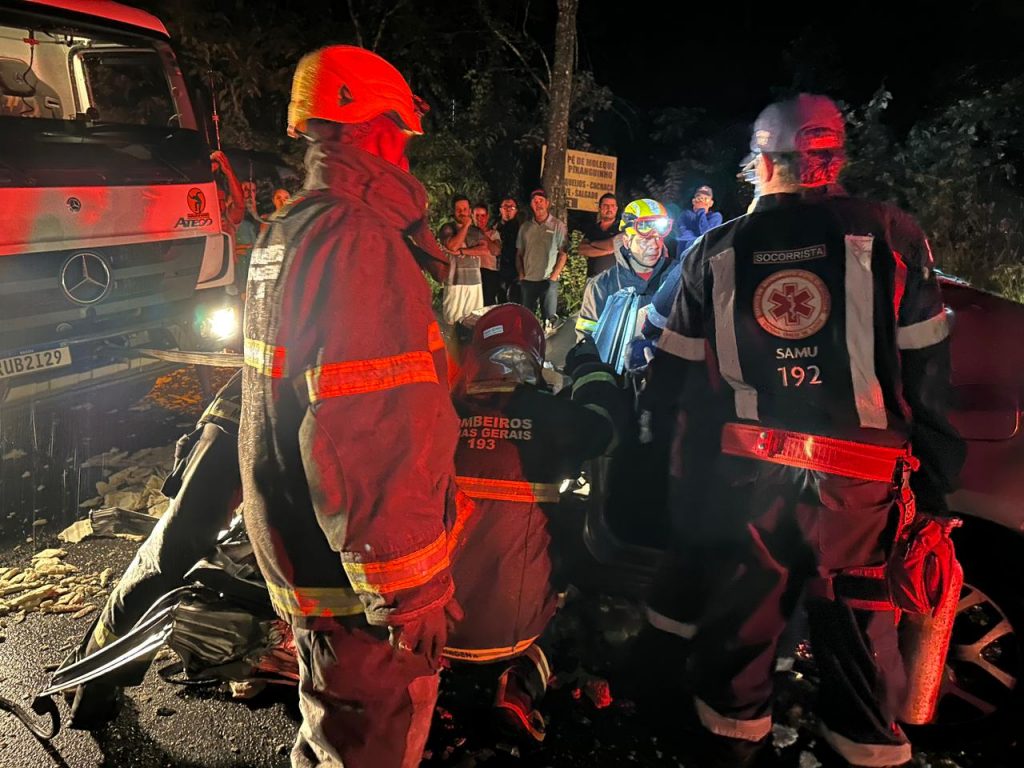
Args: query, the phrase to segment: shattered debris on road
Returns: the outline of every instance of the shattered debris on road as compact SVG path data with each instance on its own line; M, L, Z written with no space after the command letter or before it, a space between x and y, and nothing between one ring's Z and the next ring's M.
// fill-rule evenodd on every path
M168 500L160 491L164 478L172 471L174 460L174 444L168 446L139 450L132 454L115 448L105 453L90 458L81 464L82 469L101 468L105 476L104 480L97 481L95 485L97 495L79 504L82 509L117 508L130 511L145 512L158 518L166 511Z
M57 536L60 541L68 544L80 542L91 536L112 536L138 542L142 542L168 508L169 500L160 492L164 479L172 471L174 459L174 445L163 447L143 449L132 454L114 448L107 452L90 458L81 464L82 469L100 469L105 478L95 483L98 495L83 502L78 506L88 512L88 517L74 522Z
M0 616L11 615L13 621L22 621L27 613L70 613L75 618L82 618L97 608L97 602L105 598L109 573L82 573L74 566L63 561L68 553L62 549L46 549L32 556L30 564L25 567L12 567L0 568Z

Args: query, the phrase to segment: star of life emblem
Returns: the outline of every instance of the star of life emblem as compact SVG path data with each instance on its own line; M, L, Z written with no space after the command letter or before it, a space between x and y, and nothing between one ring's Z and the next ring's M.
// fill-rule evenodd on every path
M763 329L774 336L786 339L801 339L809 337L821 329L830 317L831 297L825 284L817 275L805 270L782 270L767 277L758 285L753 298L753 307L756 320Z

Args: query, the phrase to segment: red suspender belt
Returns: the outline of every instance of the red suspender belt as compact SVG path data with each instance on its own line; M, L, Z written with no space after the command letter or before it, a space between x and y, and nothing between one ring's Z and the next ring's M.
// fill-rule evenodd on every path
M741 424L730 423L723 426L721 450L724 454L742 457L864 480L892 482L898 479L897 471L909 464L914 468L917 463L906 448L885 447L808 434Z

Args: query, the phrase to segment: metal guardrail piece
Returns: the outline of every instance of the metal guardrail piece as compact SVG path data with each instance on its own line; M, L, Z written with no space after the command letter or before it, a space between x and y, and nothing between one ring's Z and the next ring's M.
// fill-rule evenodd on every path
M115 641L74 662L61 667L52 676L47 688L40 692L39 697L48 696L69 689L103 676L133 660L154 652L162 646L169 635L173 626L174 613L181 598L194 592L193 587L181 587L161 597L137 623L133 629Z
M189 352L177 350L167 350L143 348L132 349L133 352L164 361L189 365L197 365L227 368L241 368L245 362L242 353L217 352Z

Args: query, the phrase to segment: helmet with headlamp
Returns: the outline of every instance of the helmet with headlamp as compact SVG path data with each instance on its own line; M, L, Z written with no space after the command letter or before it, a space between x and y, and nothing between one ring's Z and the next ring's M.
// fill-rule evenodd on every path
M664 238L671 231L673 222L666 208L658 201L651 199L639 199L631 202L624 210L619 227L620 232L629 237L639 236L643 238L656 237Z
M664 205L654 199L639 199L631 202L624 210L619 229L624 248L623 255L631 262L633 269L643 273L651 271L664 254L663 240L671 232L673 221Z

